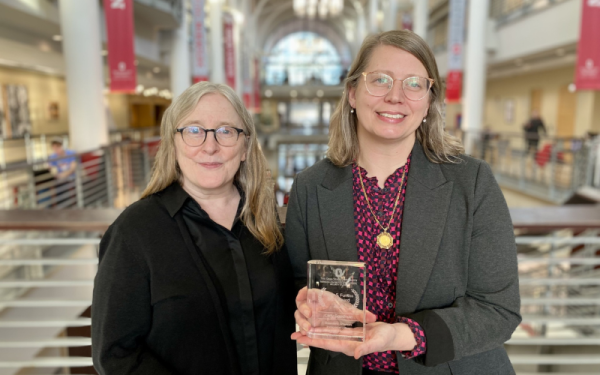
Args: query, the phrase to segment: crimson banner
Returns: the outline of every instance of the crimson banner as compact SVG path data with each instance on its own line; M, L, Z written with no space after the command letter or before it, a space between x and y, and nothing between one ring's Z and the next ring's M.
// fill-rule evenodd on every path
M448 42L447 46L448 56L448 73L446 81L446 99L447 103L459 102L461 98L462 84L463 56L464 34L464 30L466 6L466 0L450 0L449 7L448 32Z
M600 90L600 0L583 0L582 14L582 18L578 48L578 52L575 83L577 90Z
M202 81L208 81L209 77L208 59L206 35L205 24L204 0L192 0L193 14L193 67L192 65L193 82L196 83Z
M458 70L453 71L449 71L447 75L446 84L446 99L447 103L459 102L461 98L462 90L462 71Z
M108 52L108 62L110 78L110 90L113 92L134 92L136 87L136 75L134 41L133 0L104 0L104 7L106 23Z
M225 74L226 82L231 88L235 89L236 77L235 61L234 42L233 29L234 25L234 21L232 15L228 13L224 13L223 17L224 19L223 29L224 45L224 56Z

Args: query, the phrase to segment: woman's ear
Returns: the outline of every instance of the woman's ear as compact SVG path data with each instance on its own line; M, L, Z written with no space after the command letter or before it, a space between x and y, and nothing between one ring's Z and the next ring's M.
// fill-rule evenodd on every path
M354 87L350 87L348 91L349 91L348 99L349 103L352 108L356 108L356 97L355 99L356 88Z

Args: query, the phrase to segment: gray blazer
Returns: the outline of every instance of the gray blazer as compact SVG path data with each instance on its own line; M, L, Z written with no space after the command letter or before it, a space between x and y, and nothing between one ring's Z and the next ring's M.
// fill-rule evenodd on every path
M488 165L483 161L462 155L460 164L434 164L427 159L418 140L412 151L403 217L397 287L396 315L415 319L426 333L427 353L414 359L404 359L398 351L399 374L451 374L456 375L515 374L503 345L521 321L516 251L512 223L504 197ZM306 262L311 259L358 261L354 221L352 166L340 168L325 159L297 176L290 195L286 221L286 242L296 278L301 281L306 279ZM312 347L308 375L361 375L362 361L342 354Z

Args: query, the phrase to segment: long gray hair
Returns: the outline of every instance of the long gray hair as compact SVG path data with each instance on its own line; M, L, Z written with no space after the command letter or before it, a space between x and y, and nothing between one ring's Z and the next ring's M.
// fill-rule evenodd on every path
M142 199L164 189L176 181L181 182L182 174L177 162L175 144L176 129L181 123L194 109L201 98L208 94L220 94L230 102L243 123L244 132L246 136L246 160L242 162L234 180L236 184L244 193L246 198L241 215L241 219L251 232L265 247L267 253L272 253L280 249L283 243L283 236L277 220L276 204L272 180L268 175L267 168L267 162L260 148L257 138L253 119L235 92L229 86L207 82L199 82L190 87L174 100L170 107L165 111L161 124L161 141L154 164L150 181L142 195Z

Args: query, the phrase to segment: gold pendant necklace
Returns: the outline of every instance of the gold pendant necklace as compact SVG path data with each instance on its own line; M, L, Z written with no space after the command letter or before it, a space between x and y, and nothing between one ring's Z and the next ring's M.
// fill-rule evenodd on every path
M406 171L406 168L404 168L399 189L394 205L391 215L390 220L385 228L383 226L377 218L370 204L364 185L361 172L359 166L359 177L362 189L367 205L375 220L379 226L384 231L377 235L377 245L381 248L386 250L392 247L394 242L392 235L388 231L391 225L398 202L401 194Z

